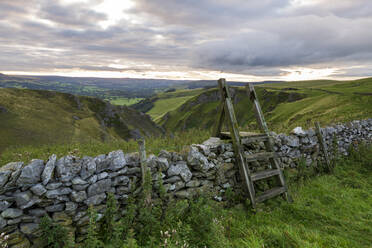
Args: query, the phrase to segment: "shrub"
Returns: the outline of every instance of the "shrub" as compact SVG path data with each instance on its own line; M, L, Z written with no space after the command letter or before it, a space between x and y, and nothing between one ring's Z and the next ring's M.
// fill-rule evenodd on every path
M97 223L98 215L94 208L91 205L88 210L89 219L89 223L87 237L85 241L84 242L84 246L90 248L99 248L104 247L104 244L103 243L99 238L97 231L98 227L97 228Z
M69 236L68 233L67 229L60 225L60 224L53 222L51 218L48 216L44 216L41 220L39 227L40 227L41 233L41 238L43 242L46 247L57 248L69 248L73 246L73 242Z

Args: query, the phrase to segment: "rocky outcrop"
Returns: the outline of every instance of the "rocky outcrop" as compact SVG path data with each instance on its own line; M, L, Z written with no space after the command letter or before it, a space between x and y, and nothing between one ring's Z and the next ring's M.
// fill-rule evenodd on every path
M38 227L41 217L47 215L57 221L63 221L72 231L77 240L82 240L88 223L87 211L88 205L95 205L101 214L105 208L105 202L109 193L113 193L121 208L125 209L129 195L141 186L141 171L138 154L127 154L119 150L93 157L86 157L80 158L69 155L58 159L54 154L46 162L36 159L27 164L16 162L10 163L0 168L0 231L9 234L11 247L39 247L37 241L39 236ZM231 144L213 137L202 144L196 145L191 145L188 154L181 154L173 152L161 151L158 156L150 155L146 162L151 171L153 182L162 180L164 188L171 198L189 199L199 192L208 190L214 194L214 199L220 201L225 199L224 192L231 187L235 190L240 188L239 178L235 164L235 155ZM275 149L280 157L283 168L290 167L296 167L300 159L305 159L308 165L316 166L316 162L321 158L318 141L314 130L304 130L297 128L289 135L272 133ZM325 127L322 132L329 148L335 142L340 153L347 155L347 151L349 146L362 140L372 141L372 119ZM263 150L263 144L247 144L243 138L243 142L251 152ZM158 193L158 188L154 187L154 198Z

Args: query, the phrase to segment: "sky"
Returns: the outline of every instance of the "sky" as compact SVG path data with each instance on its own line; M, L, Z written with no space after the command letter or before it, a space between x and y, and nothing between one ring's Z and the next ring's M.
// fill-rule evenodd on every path
M248 81L277 80L350 79L372 76L372 0L366 0L26 0L0 0L0 73L12 74L149 78L184 79L217 79L223 77L229 80Z

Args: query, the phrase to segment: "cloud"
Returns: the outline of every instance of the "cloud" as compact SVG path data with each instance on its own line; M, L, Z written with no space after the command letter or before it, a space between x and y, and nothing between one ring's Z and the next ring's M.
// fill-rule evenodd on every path
M274 25L269 25L274 21L273 19L251 24L252 31L245 32L237 34L221 39L213 41L208 41L197 47L194 52L195 56L194 58L195 66L205 66L215 69L230 70L261 66L264 67L281 67L297 65L311 65L323 63L335 63L338 61L358 61L363 62L370 59L372 54L372 33L368 31L372 25L372 20L347 20L332 16L323 18L312 16L296 17L276 19Z
M51 71L61 69L75 69L90 71L121 71L110 64L118 64L120 68L130 68L141 73L145 71L185 70L222 71L226 73L237 73L267 78L281 76L284 69L299 67L324 68L329 67L350 69L341 70L345 75L366 74L372 63L372 33L369 29L372 25L372 2L365 0L339 0L335 5L333 1L319 0L189 0L182 1L164 0L134 0L133 7L122 9L123 15L111 19L108 12L99 9L104 0L51 1L47 0L1 0L0 5L0 67L2 71ZM109 20L110 25L101 25Z

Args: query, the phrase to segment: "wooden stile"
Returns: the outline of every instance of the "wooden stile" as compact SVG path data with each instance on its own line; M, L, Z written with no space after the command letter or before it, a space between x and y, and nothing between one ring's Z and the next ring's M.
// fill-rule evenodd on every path
M256 93L252 84L248 84L247 88L247 92L250 99L252 101L257 122L263 132L259 134L246 132L239 132L239 129L234 110L229 89L226 83L225 79L219 79L218 83L221 100L219 107L217 121L213 131L213 134L217 137L232 139L237 163L239 167L239 171L250 198L253 209L256 207L256 203L261 202L278 195L284 194L289 202L291 201L280 166L273 148L273 146L268 128L263 115ZM256 181L270 178L271 177L278 177L279 186L264 192L258 196L256 196L255 188L253 182ZM244 137L245 142L253 142L264 141L266 152L248 155L244 155L244 147L241 141L241 137ZM262 160L269 160L271 169L254 173L250 172L249 163L257 163ZM230 132L221 132L222 126L225 119L228 121Z

